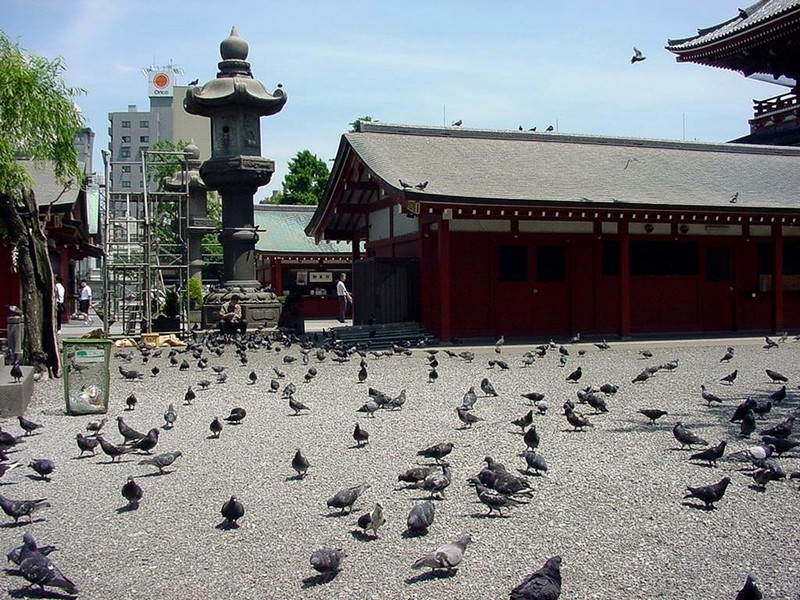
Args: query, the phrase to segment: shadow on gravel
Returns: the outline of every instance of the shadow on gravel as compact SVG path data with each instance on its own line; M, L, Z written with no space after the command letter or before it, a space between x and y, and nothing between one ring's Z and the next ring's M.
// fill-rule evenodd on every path
M410 577L404 580L406 584L415 584L420 582L433 580L452 577L456 575L458 571L456 568L450 571L432 570L416 576Z
M338 571L333 573L327 574L321 574L305 578L302 583L302 588L307 589L319 585L328 583L334 579L335 579L338 574Z
M41 522L43 522L46 520L43 518L38 518L31 521L21 521L11 522L0 524L0 528L13 529L13 528L29 526L30 525Z
M694 509L709 512L717 509L713 506L706 506L702 504L690 502L682 502L681 505Z
M428 534L428 530L420 531L417 532L406 529L401 535L402 538L407 539L411 539L419 537L423 537Z
M354 539L361 542L369 542L378 539L378 536L372 536L360 530L351 530L351 534Z
M11 598L39 598L62 599L66 599L73 600L77 596L59 593L54 591L31 588L27 587L7 591Z
M239 529L241 526L236 523L231 522L226 519L220 523L215 526L215 529L223 531L234 530Z
M139 507L139 503L130 503L132 504L127 504L123 506L116 509L116 514L123 514L129 512L136 511Z

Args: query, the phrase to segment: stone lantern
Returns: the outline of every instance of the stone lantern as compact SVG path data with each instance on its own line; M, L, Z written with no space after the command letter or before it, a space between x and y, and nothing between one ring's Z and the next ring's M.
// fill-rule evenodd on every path
M204 308L204 323L217 323L219 306L235 293L240 296L245 317L252 326L276 326L281 307L273 293L262 288L255 276L255 245L259 238L254 225L253 199L257 189L270 181L275 169L273 161L261 157L260 130L260 117L279 113L288 98L281 88L269 93L260 81L254 79L247 59L249 47L233 27L229 37L220 44L221 61L216 79L187 90L183 105L188 113L209 117L211 121L212 156L200 166L199 173L208 189L219 191L222 203L222 233L218 236L223 249L223 286L206 298Z

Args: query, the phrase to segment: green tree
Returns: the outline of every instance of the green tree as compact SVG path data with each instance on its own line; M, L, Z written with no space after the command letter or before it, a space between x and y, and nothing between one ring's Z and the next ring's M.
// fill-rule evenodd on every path
M22 290L22 306L25 316L23 347L23 361L42 369L47 369L55 376L60 376L61 362L55 330L55 308L53 298L54 278L48 254L44 225L39 219L39 209L33 193L31 176L16 159L23 157L52 164L57 178L67 189L69 179L82 184L73 138L83 125L83 118L71 99L85 91L77 88L68 87L63 79L65 67L61 57L53 60L27 53L0 31L0 161L0 230L14 246Z
M349 123L350 128L348 132L353 132L357 131L359 122L373 122L373 118L367 115L356 119Z
M330 173L326 162L307 150L302 150L289 162L288 171L283 181L283 190L279 203L294 205L298 204L307 205L317 205L324 192Z

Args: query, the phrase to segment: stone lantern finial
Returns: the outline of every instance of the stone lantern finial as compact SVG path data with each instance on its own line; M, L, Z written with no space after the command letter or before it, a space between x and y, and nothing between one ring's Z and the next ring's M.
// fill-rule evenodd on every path
M249 53L249 45L244 39L240 37L235 27L233 26L229 37L224 40L220 43L220 55L223 60L246 60Z

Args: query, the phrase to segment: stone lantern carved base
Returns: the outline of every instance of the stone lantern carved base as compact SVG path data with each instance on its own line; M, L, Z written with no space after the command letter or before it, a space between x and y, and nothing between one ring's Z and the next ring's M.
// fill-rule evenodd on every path
M209 329L218 327L220 307L236 293L240 298L243 316L248 322L248 328L252 329L260 327L271 328L277 327L282 306L273 292L261 287L257 281L227 281L224 286L217 289L204 298L203 313L203 327Z

